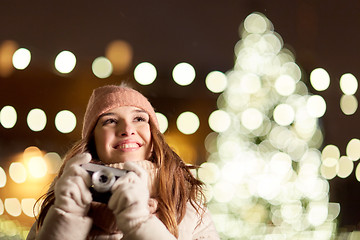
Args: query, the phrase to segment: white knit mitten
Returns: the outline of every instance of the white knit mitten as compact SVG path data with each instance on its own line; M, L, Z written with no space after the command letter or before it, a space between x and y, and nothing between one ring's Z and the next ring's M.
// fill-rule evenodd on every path
M82 153L84 154L79 154L70 159L66 164L63 173L57 181L54 188L55 198L54 206L68 213L71 213L80 216L85 216L89 209L92 198L89 188L91 185L91 179L87 171L79 165L90 162L92 156L88 153Z
M130 232L139 226L150 217L149 204L149 191L147 185L148 176L146 171L139 166L131 162L126 162L124 165L124 169L131 171L116 181L111 189L113 193L108 203L108 207L112 210L115 216L118 229L122 231L124 235Z

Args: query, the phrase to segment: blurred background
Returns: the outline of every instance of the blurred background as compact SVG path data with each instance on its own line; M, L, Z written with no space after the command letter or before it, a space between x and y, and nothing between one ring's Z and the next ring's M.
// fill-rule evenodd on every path
M146 95L155 107L162 131L170 144L187 162L203 166L196 174L206 183L209 206L222 239L358 239L360 170L356 167L360 154L358 96L358 63L360 35L357 30L360 20L360 1L312 1L304 0L284 1L247 0L203 1L93 1L64 1L57 3L46 1L1 1L0 9L0 239L23 239L34 221L33 207L37 198L45 193L61 163L61 159L72 144L80 138L82 120L88 98L95 87L126 82Z

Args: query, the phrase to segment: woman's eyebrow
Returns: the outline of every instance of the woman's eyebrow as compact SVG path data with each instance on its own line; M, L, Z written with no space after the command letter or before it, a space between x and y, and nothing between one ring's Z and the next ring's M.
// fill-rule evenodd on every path
M133 111L133 112L138 113L146 113L148 116L148 113L144 110L140 109L136 109L134 110Z
M98 119L99 119L106 116L111 116L115 115L115 113L109 112L105 113L104 113L100 115Z

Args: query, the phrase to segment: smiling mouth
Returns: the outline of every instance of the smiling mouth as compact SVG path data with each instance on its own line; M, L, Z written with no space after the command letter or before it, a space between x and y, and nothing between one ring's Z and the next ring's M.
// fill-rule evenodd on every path
M132 149L140 147L140 145L136 143L128 143L124 144L119 144L113 147L116 149L124 150L128 149Z

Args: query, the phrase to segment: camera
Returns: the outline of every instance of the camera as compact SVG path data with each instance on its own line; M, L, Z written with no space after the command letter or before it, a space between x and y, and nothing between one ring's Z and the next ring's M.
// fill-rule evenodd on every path
M102 165L91 163L87 163L80 166L87 171L91 177L92 181L92 185L90 188L90 192L92 193L93 201L99 202L107 204L108 201L111 196L111 188L117 179L125 175L128 171L126 170L114 168Z

